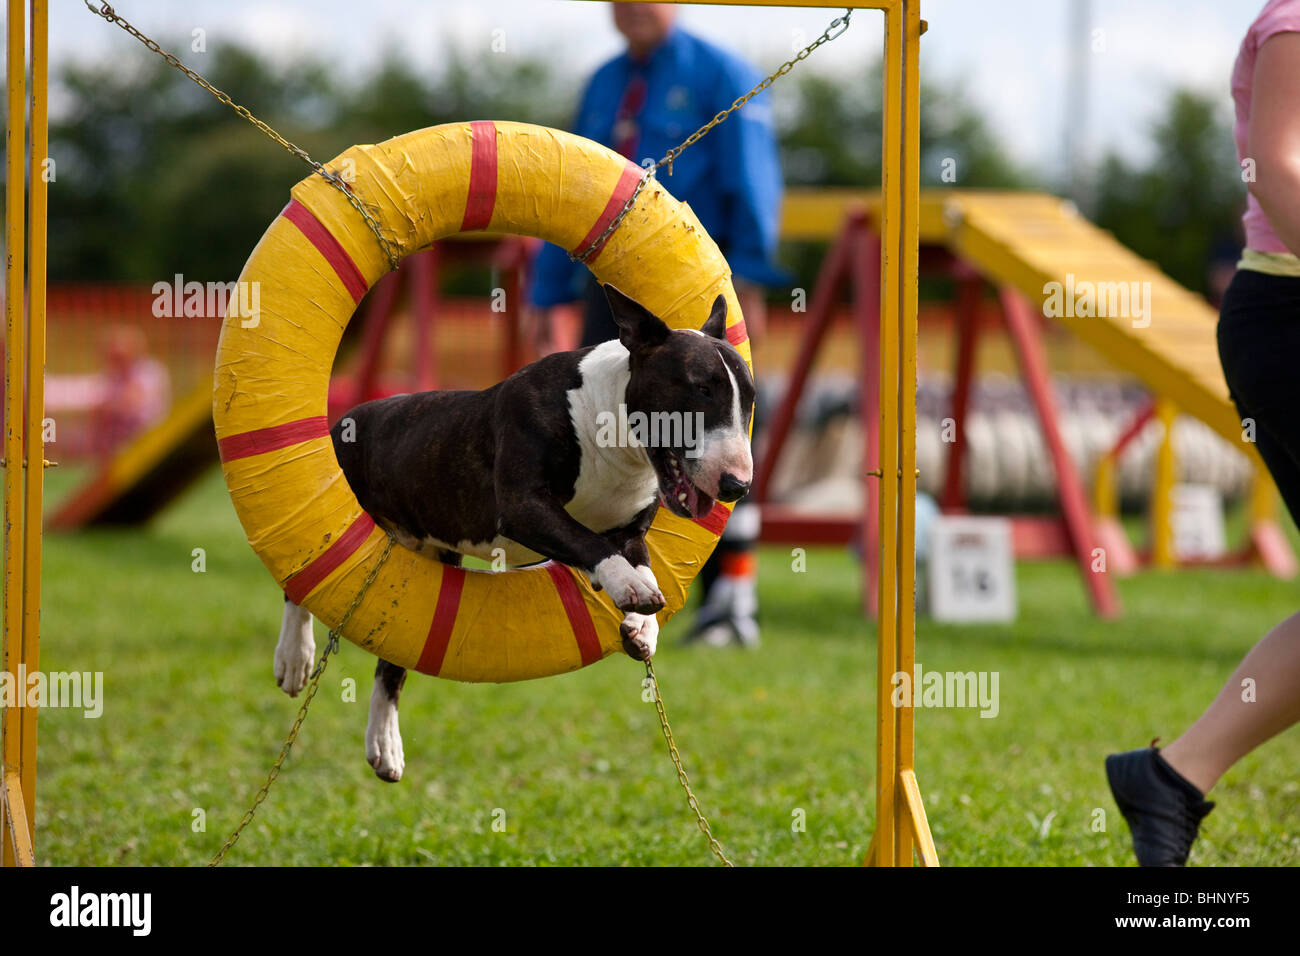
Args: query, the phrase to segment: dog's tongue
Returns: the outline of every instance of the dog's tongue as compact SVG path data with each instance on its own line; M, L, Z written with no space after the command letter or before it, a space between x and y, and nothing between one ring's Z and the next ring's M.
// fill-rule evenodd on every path
M702 519L711 512L714 502L712 498L701 491L689 480L684 472L679 470L675 477L670 492L673 497L675 505L683 510L687 514L697 519Z
M711 497L700 492L692 486L688 499L691 509L691 511L695 518L701 519L708 515L712 510L714 501Z

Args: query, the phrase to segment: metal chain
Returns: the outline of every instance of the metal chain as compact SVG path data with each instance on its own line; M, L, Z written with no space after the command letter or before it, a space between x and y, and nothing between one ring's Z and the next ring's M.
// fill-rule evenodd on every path
M849 27L852 9L846 9L843 16L835 18L815 41L802 49L748 92L735 100L728 108L720 112L689 136L678 146L671 149L659 160L649 167L634 191L618 214L595 240L579 253L569 255L572 260L585 263L587 259L603 246L608 237L618 228L648 181L654 178L657 170L666 166L671 177L673 161L688 148L771 85L779 78L791 72L796 64L807 58L817 48L843 34Z
M747 93L733 101L731 106L720 112L657 162L654 168L666 165L670 176L672 175L672 164L675 158L752 99L772 85L777 79L791 72L795 65L806 58L820 46L841 36L849 27L852 9L846 9L843 17L836 17L816 40L801 50Z
M338 175L312 159L306 151L287 140L266 123L257 118L246 108L233 102L228 95L208 82L199 74L185 66L178 58L162 49L160 45L142 33L126 20L117 14L107 2L102 2L98 9L88 0L84 0L85 5L94 14L119 27L138 40L147 48L233 110L294 156L306 163L317 173L342 192L349 202L362 216L376 237L392 269L396 270L401 263L395 247L383 233L373 214Z
M576 254L570 253L570 259L584 264L596 251L602 248L605 242L618 228L634 204L648 182L654 178L656 166L649 166L637 184L632 193L617 214L599 236L594 239L585 249Z
M698 801L691 788L689 780L678 752L668 720L651 659L645 661L647 678L651 683L654 693L654 702L672 761L676 769L679 782L687 797L688 805L696 819L697 825L708 841L710 849L726 868L735 866L726 856L718 840L714 837L709 824L701 810Z
M296 739L328 663L329 656L338 650L339 642L343 629L373 583L388 557L394 542L394 537L390 533L378 562L368 574L359 590L337 625L329 633L325 650L315 667L303 702L266 780L233 832L207 865L212 868L220 865L226 855L239 839L242 832L252 820L257 810L267 797Z

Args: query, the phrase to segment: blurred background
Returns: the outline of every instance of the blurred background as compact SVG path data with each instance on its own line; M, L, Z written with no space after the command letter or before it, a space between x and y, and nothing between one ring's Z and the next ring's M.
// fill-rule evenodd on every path
M1082 214L1211 304L1222 288L1240 246L1238 221L1245 194L1232 150L1227 79L1238 37L1256 11L1254 1L1128 4L1119 0L999 4L996 13L957 0L933 0L923 54L921 177L928 187L1042 190L1073 199ZM68 2L53 11L51 151L58 176L51 191L49 395L62 462L102 459L207 375L220 317L157 318L150 309L158 281L230 281L304 169L248 124L117 29ZM370 4L361 19L342 0L303 5L232 0L122 9L219 87L323 161L350 145L465 117L503 117L566 128L586 75L622 47L605 5L564 2ZM786 188L863 187L879 182L880 17L864 11L848 35L820 50L771 91ZM503 285L501 259L463 242L438 263L428 324L413 328L405 292L396 318L369 359L371 377L481 388L530 355L509 325L520 317L490 311L490 292ZM1043 325L1058 384L1070 385L1064 410L1078 455L1092 458L1123 424L1121 410L1141 405L1140 389L1058 327ZM825 29L827 11L686 8L680 25L766 68L774 67ZM793 289L811 290L830 237L784 241L780 256L792 288L768 290L769 330L756 345L768 397L778 394L801 337L802 316L792 310ZM952 363L951 286L941 277L923 283L921 381L926 416L941 410ZM106 371L138 354L154 360L150 406L122 423L105 420ZM851 406L856 357L846 314L836 322L813 390L830 389L817 414ZM992 340L980 369L977 414L1023 409L1013 362L990 318ZM1051 488L995 481L973 489L978 497L1045 498ZM1215 479L1231 497L1243 489L1243 469L1223 468ZM1134 469L1124 495L1141 495L1141 469ZM942 181L944 160L955 161L956 181ZM341 372L367 359L344 351Z

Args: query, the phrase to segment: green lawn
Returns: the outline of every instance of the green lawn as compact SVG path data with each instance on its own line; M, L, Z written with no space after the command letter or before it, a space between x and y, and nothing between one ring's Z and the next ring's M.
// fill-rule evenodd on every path
M245 542L215 469L196 490L144 532L97 532L47 538L42 669L103 671L106 704L99 720L66 709L41 715L37 833L39 858L50 864L202 864L219 847L264 778L299 704L276 689L271 674L281 597ZM639 665L619 656L565 677L514 685L462 685L413 676L402 699L407 775L395 786L376 781L362 754L372 659L347 643L329 671L285 772L231 856L229 864L708 864L712 860L677 787L651 705L641 702ZM1119 623L1091 618L1074 568L1054 563L1019 567L1020 618L1014 626L919 626L918 657L925 669L999 672L1000 713L988 720L973 709L917 712L917 767L941 861L949 865L1109 865L1130 863L1127 831L1108 794L1100 763L1107 752L1172 738L1198 714L1254 639L1300 604L1298 586L1251 572L1148 573L1119 584L1127 613ZM692 782L717 835L737 864L833 865L859 862L873 829L874 629L858 615L857 566L834 549L810 551L806 573L793 573L788 553L770 548L761 557L764 647L755 653L678 648L682 617L669 626L655 663ZM1205 866L1300 863L1300 734L1292 731L1249 757L1221 783L1192 861ZM206 573L191 571L194 548L206 549ZM806 832L791 832L796 809L806 814ZM343 700L346 681L356 681L356 702ZM195 832L196 809L206 814L206 832ZM1100 807L1106 831L1093 831Z

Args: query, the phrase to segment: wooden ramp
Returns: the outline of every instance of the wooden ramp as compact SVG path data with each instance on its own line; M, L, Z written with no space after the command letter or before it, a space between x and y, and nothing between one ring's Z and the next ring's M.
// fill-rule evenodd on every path
M1037 310L1043 306L1047 282L1099 290L1109 308L1111 294L1121 283L1150 291L1150 314L1135 321L1131 307L1119 316L1065 314L1053 317L1119 369L1127 371L1186 413L1200 419L1235 446L1241 447L1241 425L1219 366L1215 333L1217 313L1210 305L1081 216L1069 201L1041 193L950 189L925 191L921 193L920 242L944 247L977 267L990 281L1015 287ZM796 240L827 240L838 234L848 209L859 206L874 214L880 201L874 194L847 190L791 190L786 199L782 238Z
M1241 422L1230 400L1218 357L1216 338L1217 311L1202 298L1192 293L1077 213L1071 203L1040 194L959 194L944 205L948 248L976 265L993 280L1013 286L1038 307L1049 299L1044 290L1048 283L1059 283L1063 288L1093 295L1093 307L1080 316L1071 307L1050 316L1115 365L1143 381L1153 392L1173 402L1180 410L1201 420L1235 446L1241 447ZM1133 306L1135 294L1144 310L1143 315Z
M96 524L135 524L145 521L166 507L207 469L219 461L212 421L211 383L205 380L176 402L163 420L127 443L90 478L65 498L48 518L47 527L51 530L69 530Z

